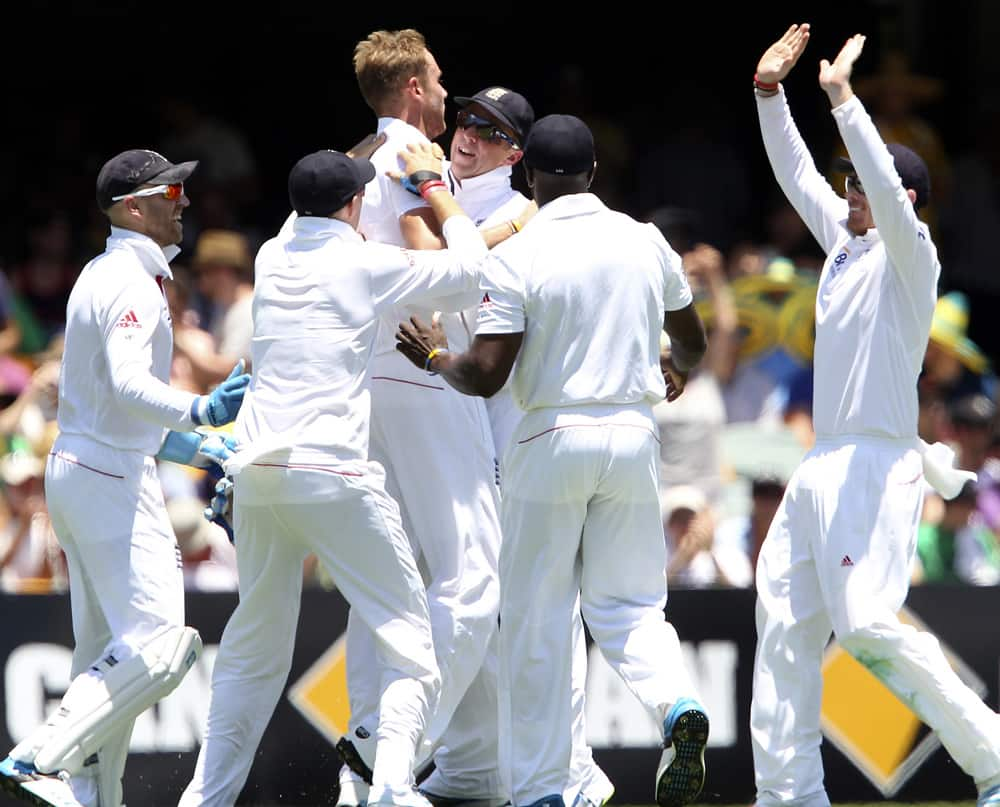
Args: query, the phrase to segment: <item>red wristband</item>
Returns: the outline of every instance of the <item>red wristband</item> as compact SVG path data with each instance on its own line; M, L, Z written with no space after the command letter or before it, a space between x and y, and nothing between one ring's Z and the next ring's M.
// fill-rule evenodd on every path
M419 185L418 189L422 198L426 199L428 194L442 189L447 189L446 184L441 180L427 180Z
M779 85L778 82L772 83L766 83L759 80L757 75L755 72L754 79L754 86L762 90L769 91L777 90Z

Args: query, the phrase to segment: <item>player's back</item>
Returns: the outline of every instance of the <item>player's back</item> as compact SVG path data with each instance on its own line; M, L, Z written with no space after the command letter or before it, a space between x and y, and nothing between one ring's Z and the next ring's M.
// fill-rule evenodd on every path
M521 235L494 250L495 261L523 294L524 340L516 366L513 387L515 397L524 409L596 403L628 404L662 399L666 391L659 367L659 338L665 306L678 309L690 299L677 296L679 287L687 288L679 269L679 260L653 226L637 222L627 215L609 210L592 193L560 197L544 206ZM480 326L494 303L487 295L481 304Z

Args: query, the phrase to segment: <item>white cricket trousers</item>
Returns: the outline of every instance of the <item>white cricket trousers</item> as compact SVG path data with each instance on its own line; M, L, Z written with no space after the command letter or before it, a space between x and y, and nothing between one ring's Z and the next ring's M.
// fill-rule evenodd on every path
M415 746L436 703L440 680L434 654L424 588L395 503L384 490L384 473L378 463L298 464L270 455L244 467L234 478L234 514L240 600L224 631L213 671L211 702L204 739L193 778L179 802L184 807L196 805L231 806L243 788L257 748L289 674L300 605L303 560L313 551L357 615L373 631L379 660L380 709L373 783L397 788L411 786Z
M956 762L979 783L1000 774L1000 718L954 674L934 636L902 624L896 615L908 591L923 497L922 461L913 441L844 436L837 439L819 439L793 475L761 549L757 569L757 644L754 673L751 724L758 806L795 803L807 807L825 807L830 803L824 788L820 750L821 660L832 631L843 648L869 669L935 731Z
M658 442L656 426L648 404L628 406L584 406L526 412L504 457L503 542L500 561L501 594L499 672L501 771L508 779L514 805L524 805L567 790L573 763L573 730L581 694L573 688L574 631L573 617L579 595L583 617L602 653L659 725L673 702L696 693L684 666L677 634L663 614L667 596L665 542L658 501Z
M427 728L423 754L439 744L460 704L464 714L459 720L480 730L468 734L457 725L449 744L434 756L442 771L436 779L451 797L486 798L501 795L495 738L496 704L488 683L473 684L482 667L496 626L499 607L498 553L500 544L499 499L492 434L482 399L460 394L439 378L418 372L402 355L381 356L372 380L371 457L385 466L388 492L398 501L404 526L425 573L434 645L442 679L441 697ZM347 672L351 709L350 738L359 745L358 726L370 731L378 716L379 679L369 637L352 610L348 623ZM475 776L452 778L449 772L475 772Z
M52 525L67 559L75 646L71 670L72 682L62 703L87 698L93 690L90 667L110 654L120 662L132 657L163 627L184 626L184 591L180 552L166 510L154 459L137 452L123 451L77 435L61 434L53 445L46 468L45 494ZM117 732L98 752L97 764L89 764L72 776L71 785L78 800L87 807L103 807L117 807L121 802L121 784L134 720L124 721Z

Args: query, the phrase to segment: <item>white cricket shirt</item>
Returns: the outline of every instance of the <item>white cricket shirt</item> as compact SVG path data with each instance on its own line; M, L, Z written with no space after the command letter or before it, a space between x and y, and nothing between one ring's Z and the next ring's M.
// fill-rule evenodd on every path
M173 245L164 249L147 236L113 226L104 253L90 261L81 271L68 300L64 352L59 384L58 425L60 433L84 436L113 448L155 455L161 447L165 428L188 431L194 427L189 414L194 394L169 387L173 343L171 319L162 288L163 278L173 278L168 263L180 250Z
M665 397L665 386L659 364L660 338L665 312L690 305L692 296L678 256L654 225L640 223L625 214L610 210L593 194L585 193L560 197L543 206L518 235L495 247L485 262L477 334L525 333L515 367L512 392L522 410L596 403L615 404L654 403Z
M795 125L782 91L776 96L757 99L761 130L769 159L781 188L828 256L821 273L817 295L813 419L817 438L850 434L909 439L917 436L917 382L930 333L940 266L927 226L918 218L895 169L893 160L860 100L856 96L831 111L861 183L877 227L858 237L846 230L847 202L832 188L815 165Z
M296 217L290 238L280 235L264 243L255 260L253 364L252 378L233 431L241 448L231 468L235 469L272 451L286 451L285 459L298 462L368 460L370 408L370 365L380 328L379 315L400 303L415 302L478 288L478 262L487 250L473 223L465 216L452 216L443 226L450 249L416 251L365 241L349 224L330 218Z

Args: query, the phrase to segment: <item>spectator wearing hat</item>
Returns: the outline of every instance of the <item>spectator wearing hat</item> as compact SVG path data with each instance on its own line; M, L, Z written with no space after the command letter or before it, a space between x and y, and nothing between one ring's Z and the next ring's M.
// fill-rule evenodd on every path
M64 590L68 582L64 555L54 534L45 504L43 484L45 467L44 461L29 451L19 450L5 455L0 461L0 478L4 486L4 499L9 515L0 533L0 588L11 593L42 593Z
M696 797L703 785L708 719L685 668L676 632L663 615L667 589L665 548L659 506L657 429L651 406L665 397L676 400L707 345L678 256L655 226L608 209L589 189L596 169L593 134L580 118L556 114L535 122L525 144L526 179L540 210L519 234L493 249L485 262L476 334L467 352L448 352L443 330L417 321L399 324L397 347L415 365L437 375L463 394L488 397L502 388L513 370L512 391L524 414L505 453L500 560L500 731L510 752L505 772L514 804L560 803L572 762L574 613L579 606L599 648L664 732L665 748L656 775L657 803L682 806ZM671 338L671 353L661 366L658 333L664 328Z
M196 243L192 266L198 291L210 307L207 329L214 338L214 349L206 352L199 332L190 328L175 328L175 350L188 361L194 375L204 387L208 387L224 379L236 362L242 358L249 366L253 328L252 308L253 294L253 262L247 238L242 233L226 230L208 230L201 233Z
M218 449L212 459L224 459L221 439L194 431L200 426L220 426L234 419L250 376L237 374L205 396L177 389L168 385L172 350L171 322L163 290L183 235L183 213L190 203L183 185L197 167L195 162L174 164L155 151L134 148L110 158L98 172L96 202L112 226L105 251L82 268L69 298L57 412L58 432L45 471L45 497L54 530L67 557L75 644L70 685L55 716L31 732L0 763L3 786L30 800L44 794L60 805L121 805L123 797L122 780L133 722L139 714L175 688L201 651L198 633L184 625L184 591L176 544L156 470L156 457L190 465L209 464L201 452L211 445Z
M667 577L669 585L686 588L727 587L749 587L753 580L753 571L748 557L739 540L720 540L717 531L718 519L705 494L696 486L678 485L661 491L661 510L667 547Z

